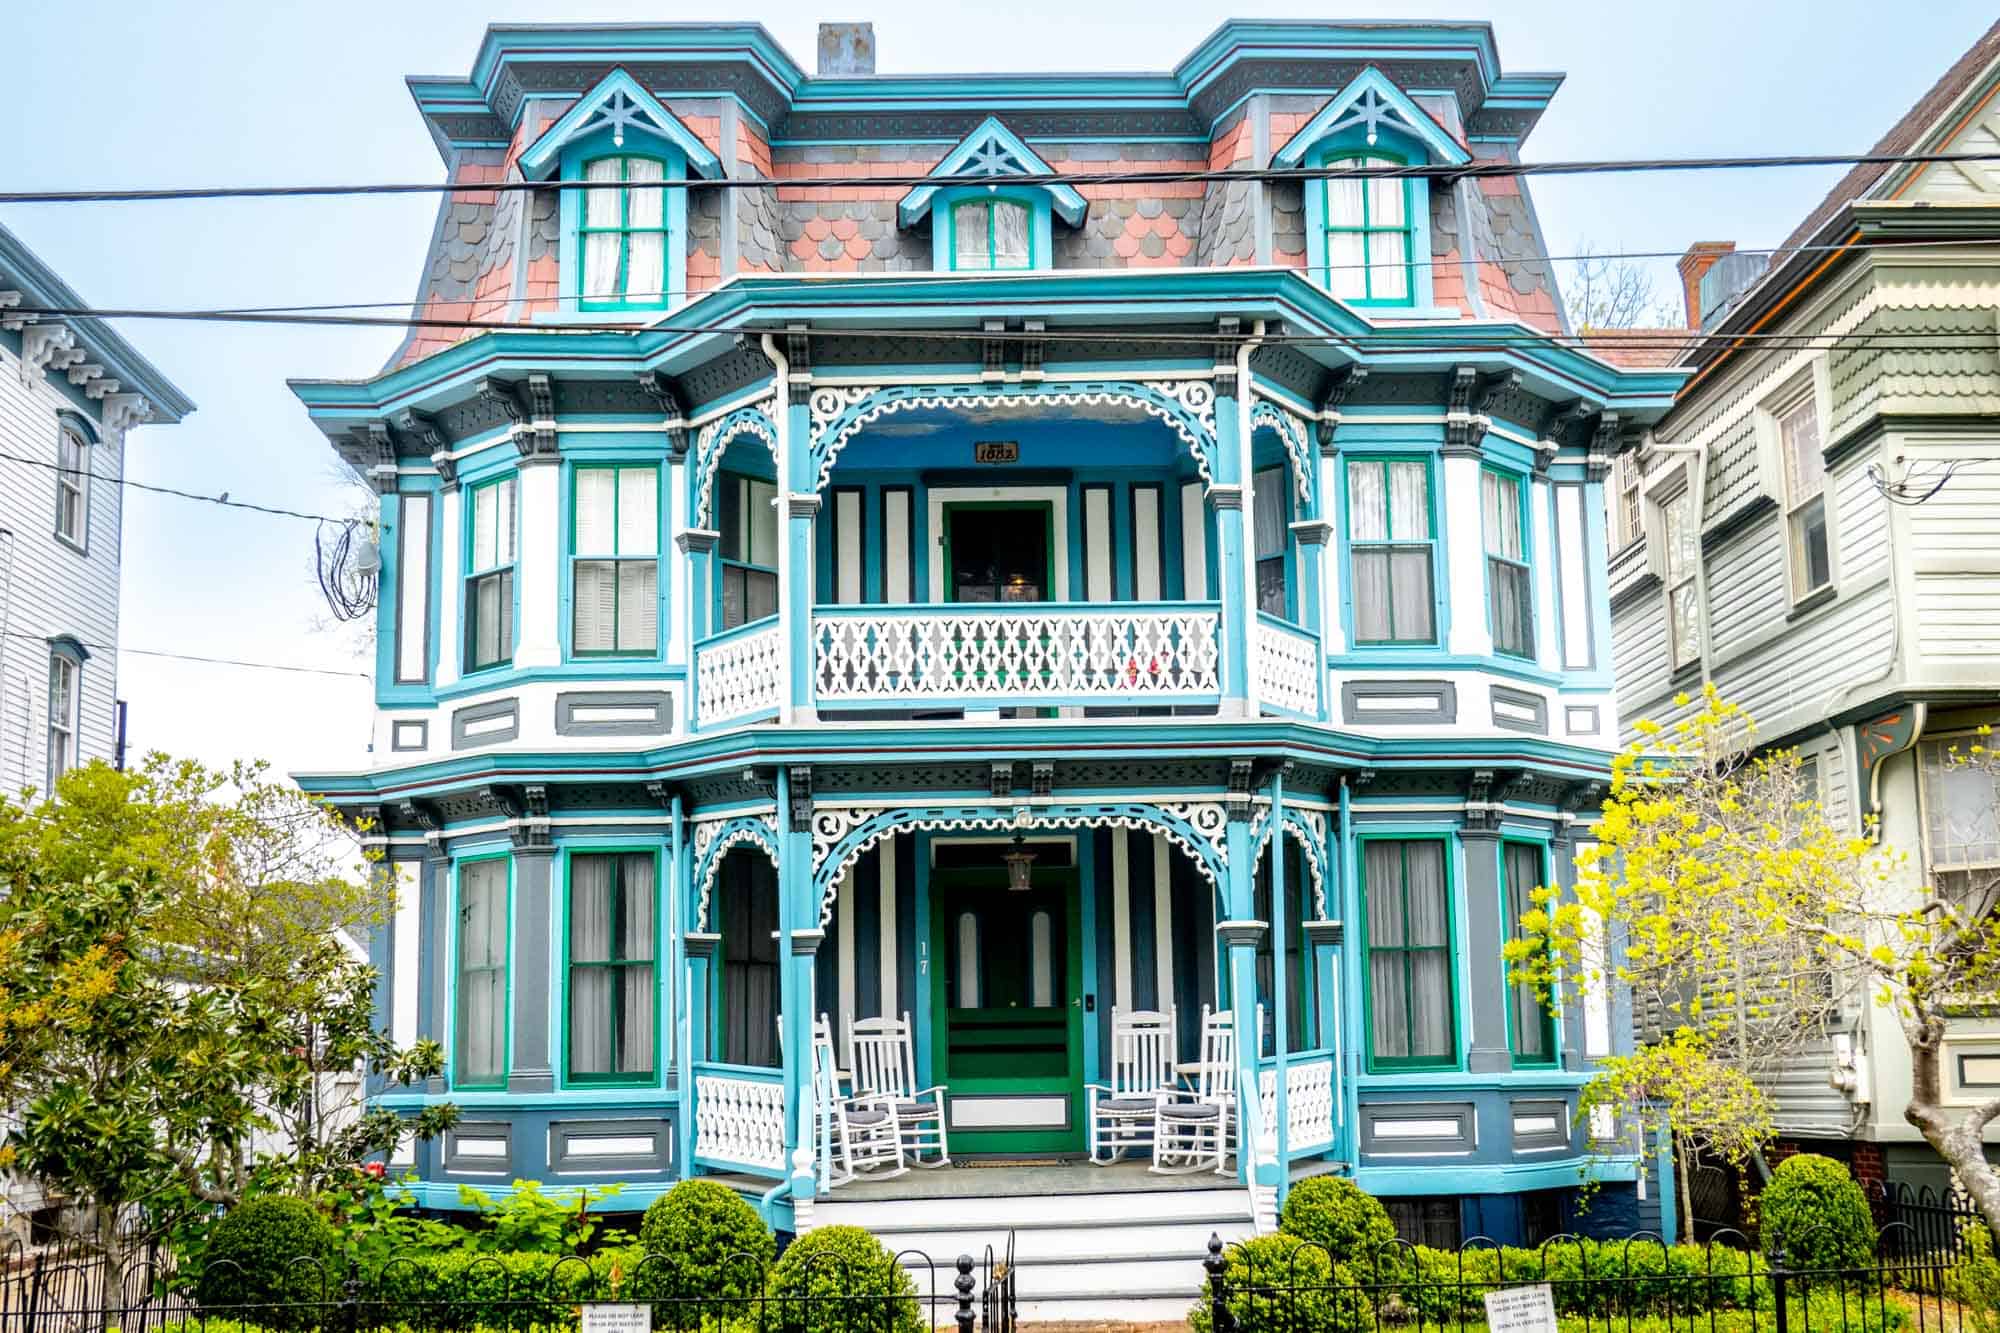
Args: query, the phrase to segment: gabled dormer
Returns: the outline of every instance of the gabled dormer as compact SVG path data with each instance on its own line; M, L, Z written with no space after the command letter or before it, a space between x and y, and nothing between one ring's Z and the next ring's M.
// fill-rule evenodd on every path
M1024 271L1050 268L1055 218L1072 227L1082 225L1088 205L1078 190L1065 184L1007 183L1010 177L1047 177L1054 170L996 117L988 117L939 162L929 175L946 180L972 176L992 179L990 184L928 183L913 187L898 204L898 224L905 229L915 227L927 214L932 215L933 268L942 271Z
M645 188L654 183L721 176L719 157L677 117L622 69L615 69L575 103L521 155L518 165L526 180L587 181L601 188L564 190L561 195L559 261L564 310L598 312L662 310L681 301L686 291L687 191L680 188Z
M1428 181L1423 178L1340 178L1307 181L1304 188L1309 272L1334 296L1353 305L1421 310L1433 305ZM1274 154L1272 166L1285 169L1352 166L1463 165L1471 160L1468 151L1378 69L1369 65Z

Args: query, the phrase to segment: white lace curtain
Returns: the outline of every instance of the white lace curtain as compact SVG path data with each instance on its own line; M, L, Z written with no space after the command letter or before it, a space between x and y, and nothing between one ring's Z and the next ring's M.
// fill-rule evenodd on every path
M1452 1053L1451 956L1443 842L1434 840L1376 841L1365 844L1364 877L1367 904L1372 1052L1377 1059L1448 1059Z

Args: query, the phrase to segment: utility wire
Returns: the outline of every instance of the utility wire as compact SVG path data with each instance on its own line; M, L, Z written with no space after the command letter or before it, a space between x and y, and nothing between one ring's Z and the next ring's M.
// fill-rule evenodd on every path
M86 641L75 640L80 646L95 651L132 654L209 665L218 665L252 669L353 678L372 681L374 676L364 672L184 653ZM22 631L0 631L0 637L49 643L51 636Z
M970 173L793 178L749 177L647 181L447 182L0 191L0 204L160 201L562 190L715 189L917 187L964 185L1042 186L1162 182L1275 183L1348 178L1411 178L1450 181L1465 179L1836 166L2000 162L2000 153L1951 153L1856 153L1577 160L1530 163L1479 161L1462 164L1410 164L1284 168L1151 170L1112 169L1069 173L1026 173L1001 177Z
M0 450L0 460L16 462L122 487L127 487L197 501L272 515L339 524L351 521L354 516L338 517L231 499L226 491L218 496L189 491L167 486L142 482L122 475L112 476L98 473L87 467L66 467L59 463Z

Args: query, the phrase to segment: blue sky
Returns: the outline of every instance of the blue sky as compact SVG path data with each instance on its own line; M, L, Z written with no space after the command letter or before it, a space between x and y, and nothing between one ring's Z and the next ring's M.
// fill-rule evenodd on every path
M1320 5L1107 4L1010 0L999 23L991 6L876 1L859 7L769 3L730 14L759 19L809 68L819 19L865 17L875 21L882 72L1169 68L1227 16L1488 18L1507 70L1563 70L1569 77L1526 149L1531 160L1865 150L1992 21L1992 0L1924 0L1885 12L1878 3L1371 3L1349 10ZM405 74L463 74L487 22L700 19L705 10L658 3L521 3L516 0L349 0L339 5L281 0L106 0L82 23L74 6L14 4L7 17L9 133L0 136L0 186L8 189L434 180L441 165L402 84ZM414 290L435 200L416 197L0 207L4 221L92 303L167 307L406 301ZM367 376L398 338L393 331L128 323L123 331L200 405L182 426L136 431L127 465L133 478L317 512L353 506L337 462L283 385L288 376ZM366 672L355 635L330 627L312 578L312 525L130 491L125 515L124 645ZM369 687L361 680L174 663L125 652L120 668L134 745L215 760L261 756L286 769L359 764L367 738ZM1695 239L1774 244L1809 210L1838 172L1799 170L1541 180L1533 188L1551 249L1679 250ZM1670 264L1661 263L1660 294L1673 293Z

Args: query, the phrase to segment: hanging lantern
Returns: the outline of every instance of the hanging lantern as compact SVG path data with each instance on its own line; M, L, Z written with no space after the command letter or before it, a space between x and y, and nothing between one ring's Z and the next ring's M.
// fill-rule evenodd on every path
M1009 887L1011 891L1028 891L1031 887L1031 878L1035 854L1026 848L1022 837L1017 834L1012 847L1002 858L1007 868Z

